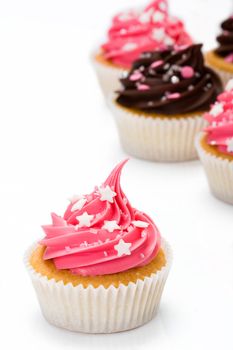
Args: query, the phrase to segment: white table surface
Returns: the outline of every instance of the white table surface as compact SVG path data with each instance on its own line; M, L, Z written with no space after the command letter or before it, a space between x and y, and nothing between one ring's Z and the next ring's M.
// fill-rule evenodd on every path
M233 207L216 200L209 192L203 169L198 161L178 164L159 164L133 159L125 166L122 178L122 186L132 204L152 216L164 237L169 240L174 250L174 263L164 293L159 313L154 320L145 326L133 331L111 335L95 335L75 334L49 326L42 316L32 287L23 265L22 260L25 248L43 235L39 225L49 223L51 210L62 214L68 203L65 199L75 193L87 193L103 181L115 164L126 157L119 144L116 130L110 113L105 105L88 58L90 51L102 37L112 14L124 7L143 5L143 0L100 0L96 1L64 0L0 0L0 214L1 219L0 290L0 311L1 349L57 349L152 349L167 350L218 349L231 350L233 346L232 326L233 322ZM206 49L213 47L218 23L227 16L232 5L230 0L199 0L191 1L174 0L170 2L174 13L185 19L188 28L197 41L204 41Z

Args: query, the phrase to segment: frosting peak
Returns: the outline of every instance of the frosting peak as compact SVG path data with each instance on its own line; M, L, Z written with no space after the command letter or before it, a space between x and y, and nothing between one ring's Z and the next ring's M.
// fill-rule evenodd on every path
M104 57L112 62L125 68L129 68L133 61L138 58L142 52L157 49L163 49L170 45L188 45L192 43L192 40L185 30L183 23L178 19L169 15L167 0L155 0L139 12L133 11L122 13L115 16L112 21L112 25L108 32L108 40L102 47Z
M180 114L198 111L208 110L210 104L214 102L218 94L222 89L222 85L219 78L214 71L204 65L204 61L201 49L202 45L193 45L191 46L172 49L172 48L162 51L144 52L139 59L135 61L131 70L127 76L121 79L123 87L118 93L117 102L125 107L132 108L143 111L168 115Z
M227 19L221 24L222 32L217 38L217 40L219 44L219 46L215 51L218 55L224 57L225 60L230 63L233 63L233 16L232 16Z
M207 141L211 146L215 146L222 153L233 156L233 79L228 82L226 87L226 91L221 94L217 97L217 101L212 106L209 112L204 115L205 119L211 124L204 130L207 132Z
M89 195L79 196L72 199L63 217L52 214L52 225L42 226L46 236L40 243L46 246L44 259L53 259L57 269L70 269L72 273L83 275L100 275L116 273L135 267L142 266L148 263L156 256L159 249L161 240L159 231L151 219L145 214L133 208L123 192L120 185L120 177L122 169L127 161L127 159L115 167L102 186L98 187Z

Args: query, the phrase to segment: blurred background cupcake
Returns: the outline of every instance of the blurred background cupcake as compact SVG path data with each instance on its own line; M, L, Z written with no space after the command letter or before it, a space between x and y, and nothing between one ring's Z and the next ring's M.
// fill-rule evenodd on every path
M191 44L192 41L185 29L182 21L170 15L168 8L168 4L167 0L156 0L141 10L132 10L120 13L113 18L111 26L108 32L107 41L98 48L92 55L92 59L100 85L103 91L105 96L110 92L115 91L119 86L119 78L123 72L129 70L133 61L137 59L142 52L157 49L164 49L169 46L174 45L182 46Z
M201 49L201 45L194 45L188 47L149 52L142 54L140 59L135 61L131 70L127 76L121 79L122 89L117 92L117 96L110 100L110 104L117 126L121 143L126 152L137 157L157 161L183 161L197 158L194 142L195 136L204 126L205 122L202 117L203 113L209 109L210 104L214 102L218 93L222 91L221 81L216 73L211 69L205 66Z
M226 202L233 204L233 80L230 80L226 87L226 91L219 95L215 104L213 104L209 112L204 115L209 124L201 134L197 136L196 145L199 156L203 164L211 191L216 197Z
M37 245L32 247L26 254L26 264L38 297L43 314L48 321L54 325L74 331L93 333L106 333L117 332L138 327L152 319L158 309L162 293L171 264L171 248L161 237L158 229L151 218L144 213L132 207L122 190L120 184L120 177L122 169L126 161L123 161L114 169L103 184L87 195L73 197L63 217L52 214L52 224L44 226L45 238Z
M222 31L217 37L218 46L215 50L209 51L206 55L206 60L208 64L216 70L219 74L224 84L230 79L233 78L233 16L231 16L222 23L221 26Z

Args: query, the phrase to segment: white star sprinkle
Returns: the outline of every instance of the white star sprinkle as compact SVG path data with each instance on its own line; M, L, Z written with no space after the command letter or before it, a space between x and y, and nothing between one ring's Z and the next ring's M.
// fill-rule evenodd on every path
M141 236L142 238L146 237L146 231L145 230L141 232Z
M232 153L233 153L233 137L227 140L227 152Z
M221 103L215 103L213 107L211 108L210 113L213 117L215 117L222 113L224 111L223 106Z
M77 210L81 210L87 201L87 200L86 198L82 198L80 199L75 203L73 205L71 209L71 212L73 212Z
M160 29L154 29L152 33L152 38L157 41L162 41L165 36L165 32L163 28L158 28Z
M92 227L89 231L91 232L89 233L96 234L98 233L98 230L93 228Z
M225 87L225 91L229 91L233 90L233 79L230 79L226 85Z
M130 19L131 19L132 16L128 13L126 12L121 14L120 14L118 18L119 18L120 21L126 21Z
M112 231L121 229L119 225L117 224L116 220L111 220L113 221L104 221L104 226L103 224L102 229L104 229L110 232L114 232Z
M80 199L84 197L80 195L74 195L71 197L67 199L72 203L72 204L79 200Z
M178 83L180 80L177 76L172 76L171 78L171 82L174 84Z
M137 220L133 221L132 220L132 224L136 227L143 228L147 228L149 225L149 223L143 221Z
M162 10L166 10L166 6L167 8L166 3L162 2L159 4L159 8Z
M171 37L167 36L164 38L164 43L169 46L174 44L174 41Z
M136 49L137 48L137 44L135 43L126 43L122 48L123 51L132 51Z
M86 212L85 211L82 215L76 216L76 218L79 222L77 226L79 228L86 226L86 227L90 227L91 225L91 221L94 217L94 215L90 215Z
M139 21L142 23L148 23L150 21L151 15L152 15L154 11L152 7L151 9L150 9L147 11L142 13L139 17Z
M123 255L131 255L131 253L130 248L132 244L131 243L127 243L122 239L121 238L118 244L114 246L114 248L117 252L117 256L120 257Z
M113 196L114 198L117 194L113 191L111 189L108 185L104 188L105 187L100 187L99 190L100 196L101 194L100 200L103 201L107 201L111 203L113 203Z
M130 232L133 230L133 226L131 224L129 227L128 225L127 231Z
M87 247L88 245L87 241L85 241L79 245L81 246L79 247Z
M216 145L216 141L214 140L213 140L209 143L214 146Z
M165 16L164 13L160 12L161 11L156 11L153 16L153 21L155 22L159 22L163 21Z

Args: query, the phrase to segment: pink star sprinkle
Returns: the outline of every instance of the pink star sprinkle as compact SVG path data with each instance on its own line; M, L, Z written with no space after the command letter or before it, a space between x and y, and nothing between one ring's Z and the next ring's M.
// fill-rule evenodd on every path
M194 76L194 71L192 67L190 66L185 66L181 68L181 73L182 77L186 79L191 78Z
M144 84L139 84L137 87L138 90L143 91L149 90L150 88L148 85Z
M162 60L156 60L158 61L154 61L150 66L150 68L155 68L163 64L165 62Z
M177 52L185 50L187 47L188 49L188 45L179 45L181 46L177 45L174 45L174 50Z
M172 94L168 94L167 97L169 99L177 99L181 96L180 93L170 93Z
M229 54L229 55L225 57L225 61L229 63L233 63L233 53Z
M129 80L131 81L135 81L139 80L144 76L139 72L135 72L130 76Z

